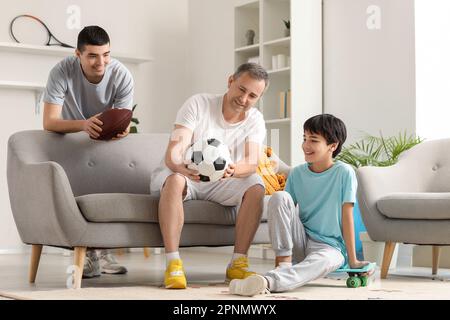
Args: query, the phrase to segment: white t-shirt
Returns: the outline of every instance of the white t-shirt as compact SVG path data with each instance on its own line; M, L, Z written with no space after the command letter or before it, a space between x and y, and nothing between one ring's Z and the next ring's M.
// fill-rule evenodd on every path
M266 135L265 123L261 112L253 108L246 112L245 119L241 122L232 124L225 121L222 111L222 107L224 95L204 94L197 94L187 100L178 112L175 123L175 125L180 125L188 128L193 131L192 144L200 139L209 138L215 138L225 144L230 148L232 161L237 162L244 158L245 152L245 144L248 142L255 142L262 145ZM152 172L150 189L152 193L160 191L160 189L165 180L172 172L166 167L163 159L159 167Z
M265 123L262 114L255 107L246 112L245 120L237 123L229 123L224 119L222 109L224 95L202 94L197 94L187 100L178 112L176 119L175 124L190 128L193 132L193 137L191 142L193 143L201 139L215 138L228 146L231 152L231 157L234 162L239 162L244 156L246 142L255 142L261 145L265 139L266 133Z

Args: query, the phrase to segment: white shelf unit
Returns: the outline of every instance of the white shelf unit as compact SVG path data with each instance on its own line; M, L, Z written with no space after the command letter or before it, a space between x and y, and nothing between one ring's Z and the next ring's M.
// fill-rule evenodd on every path
M235 52L240 53L251 53L258 54L259 52L259 44L253 44L255 45L250 45L242 47L235 49Z
M70 48L65 48L57 46L43 46L6 42L0 42L0 52L8 52L20 54L27 54L37 56L45 56L64 57L74 55L74 49ZM0 80L0 89L27 90L35 91L35 110L36 114L39 114L41 101L47 84L41 83L34 83L23 81L12 81ZM153 58L149 57L142 57L118 54L112 56L124 63L140 64L153 61Z
M0 90L4 89L9 90L27 90L34 91L35 101L35 114L39 114L40 112L40 106L44 93L46 86L44 83L38 83L18 81L0 81Z
M0 51L9 52L30 54L41 55L58 56L63 57L73 55L75 49L59 47L60 46L42 46L25 44L5 42L0 42ZM139 64L153 61L153 57L143 57L135 56L120 54L115 54L112 51L112 57L121 61L122 62Z
M291 68L289 67L284 67L286 68L281 68L273 70L272 69L268 70L267 71L269 75L273 75L280 74L289 75L291 70Z
M289 124L291 120L290 118L280 118L282 119L266 120L266 124Z
M260 56L260 25L259 21L260 11L260 6L259 1L250 1L236 7L235 14L235 63L239 65L246 62L251 58ZM255 34L253 43L248 43L248 39L246 37L247 30L253 30Z
M46 87L44 83L34 83L30 82L14 81L0 81L0 89L7 89L28 90L33 90L39 92L44 91Z
M234 62L236 67L254 57L259 57L259 63L268 71L270 79L270 86L260 101L257 107L263 114L266 121L267 133L267 141L287 164L296 165L305 161L301 147L303 124L310 116L322 113L322 8L321 1L313 0L235 0L234 16L235 20L235 39ZM280 92L291 91L291 113L287 115L280 114ZM250 28L256 32L255 44L247 44L245 34ZM273 56L284 55L285 59L281 56L280 62L285 62L280 66L273 67ZM286 33L283 20L291 20L290 34Z
M264 43L263 45L268 46L282 46L289 47L290 41L290 37L283 37L285 38L280 38L273 40L265 42Z

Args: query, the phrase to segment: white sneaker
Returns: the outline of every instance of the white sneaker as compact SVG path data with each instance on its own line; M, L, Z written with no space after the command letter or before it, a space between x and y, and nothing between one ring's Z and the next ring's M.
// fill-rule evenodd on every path
M114 256L106 251L102 251L100 255L99 264L100 262L101 273L110 274L123 274L127 273L127 271L126 267L119 264L116 260Z
M244 279L234 279L230 282L229 289L230 294L245 296L253 296L259 294L263 294L270 293L268 287L268 283L267 279L260 275L255 274L248 277Z
M100 270L100 266L98 256L95 250L88 250L86 254L83 270L83 273L82 278L88 278L99 277L101 274Z

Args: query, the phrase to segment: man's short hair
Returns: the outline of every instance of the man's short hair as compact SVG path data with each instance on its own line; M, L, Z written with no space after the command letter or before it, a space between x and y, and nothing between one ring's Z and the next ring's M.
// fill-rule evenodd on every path
M82 53L86 45L102 46L110 43L110 38L106 31L102 28L98 26L85 26L80 32L78 36L77 49Z
M322 136L326 139L328 145L334 143L338 143L338 145L332 156L334 158L340 153L343 145L347 137L347 132L346 127L343 121L336 117L330 114L321 114L310 118L305 122L303 127L304 131L307 131L314 134L318 134Z
M250 77L254 79L259 81L264 80L265 84L265 88L267 88L269 84L269 77L267 72L261 65L254 63L245 63L241 65L240 65L233 75L234 80L235 79L239 78L242 74L247 73L251 76Z

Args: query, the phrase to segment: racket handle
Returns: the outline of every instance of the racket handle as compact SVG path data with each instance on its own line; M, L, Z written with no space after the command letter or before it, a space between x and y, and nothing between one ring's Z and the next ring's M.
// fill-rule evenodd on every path
M64 43L59 44L63 47L68 48L76 48L72 46Z

